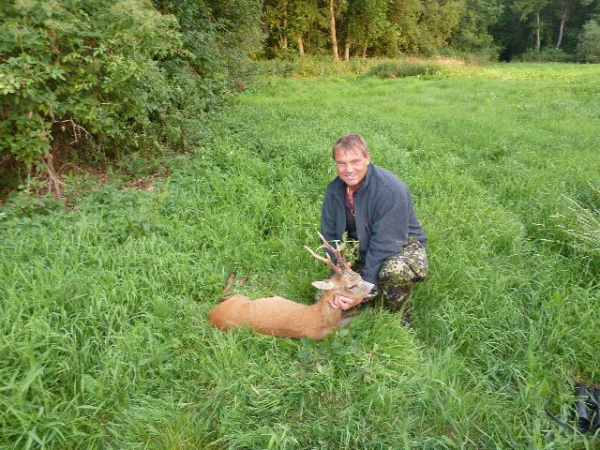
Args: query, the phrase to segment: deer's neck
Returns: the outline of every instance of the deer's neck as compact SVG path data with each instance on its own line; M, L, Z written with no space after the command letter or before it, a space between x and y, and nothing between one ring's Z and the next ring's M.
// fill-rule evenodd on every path
M341 315L342 310L338 308L334 308L333 305L335 294L332 290L327 290L322 293L320 298L314 306L319 309L322 315L327 316L334 316Z

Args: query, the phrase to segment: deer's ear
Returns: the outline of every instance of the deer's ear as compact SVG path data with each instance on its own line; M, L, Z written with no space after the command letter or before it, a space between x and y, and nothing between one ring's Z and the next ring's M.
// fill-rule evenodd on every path
M314 287L315 287L322 290L330 290L334 288L334 285L328 281L315 281L311 283Z

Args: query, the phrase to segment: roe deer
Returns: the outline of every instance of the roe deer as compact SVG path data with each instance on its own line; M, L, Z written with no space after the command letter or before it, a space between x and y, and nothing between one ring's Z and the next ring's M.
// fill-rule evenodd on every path
M328 264L333 271L332 277L323 281L313 281L312 285L324 291L319 300L313 305L300 304L278 296L274 296L253 300L243 295L235 295L223 298L223 302L211 309L208 316L208 322L217 328L225 331L238 327L248 327L262 334L284 337L297 338L306 337L319 341L335 329L343 327L351 321L352 317L342 317L343 310L332 306L336 293L354 299L367 297L374 285L365 281L359 275L348 267L344 256L338 248L334 248L318 233L323 243L317 250L325 248L335 256L338 265L333 263L328 253L325 258L318 255L309 248L304 246L315 258Z

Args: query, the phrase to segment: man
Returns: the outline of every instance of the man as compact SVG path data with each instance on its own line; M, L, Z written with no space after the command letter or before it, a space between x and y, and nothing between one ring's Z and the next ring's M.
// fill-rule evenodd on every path
M396 175L372 164L367 144L361 135L349 134L338 139L332 148L338 176L328 185L323 204L321 220L321 232L328 241L340 241L346 231L348 239L359 241L359 260L353 268L361 273L362 279L376 285L370 296L355 300L340 295L336 296L334 306L348 310L380 293L385 305L392 310L402 311L404 323L408 323L412 309L410 297L413 284L424 279L427 273L428 265L425 250L427 238L415 213L409 189Z

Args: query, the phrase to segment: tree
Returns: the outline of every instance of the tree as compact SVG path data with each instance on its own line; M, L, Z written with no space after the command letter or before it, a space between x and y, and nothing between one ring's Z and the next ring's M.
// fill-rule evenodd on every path
M409 54L417 54L420 48L419 27L419 19L421 15L421 0L391 0L387 13L387 20L389 27L384 34L380 36L379 43L380 50L386 54L392 56L397 52Z
M579 57L581 61L591 63L600 63L600 26L596 20L591 20L583 26L583 31L580 35L580 39L577 51Z
M320 12L318 7L317 0L266 0L264 4L263 19L265 25L269 31L269 36L270 44L275 46L275 50L281 49L286 53L290 44L290 40L295 41L300 55L304 55L305 51L304 38L309 32L317 30L320 17Z
M593 18L593 10L600 5L600 0L265 0L265 29L269 29L269 44L278 49L297 47L300 54L304 54L306 41L311 44L311 52L328 52L335 59L349 59L350 54L394 57L399 54L420 55L435 55L449 48L462 52L475 52L482 56L495 58L503 48L502 58L509 60L515 55L525 53L529 46L539 53L542 47L552 45L561 50L574 53L583 24ZM558 52L553 52L554 57L560 56ZM528 43L533 32L533 42Z
M86 2L75 0L58 0L51 2L33 0L26 2L3 2L0 8L0 36L0 57L4 63L0 75L0 159L16 161L32 171L34 167L44 168L55 185L48 189L57 193L60 183L53 172L53 160L65 158L70 151L80 148L82 158L93 158L93 149L107 154L122 153L136 149L153 149L165 142L165 124L176 112L170 98L169 81L159 62L182 53L182 40L173 17L160 14L149 1L90 0ZM84 149L92 155L84 155Z
M596 0L555 0L552 4L554 12L559 22L555 47L559 50L563 42L563 39L567 22L572 19L575 19L579 16L584 16L588 8L596 2Z
M503 0L466 0L466 6L459 25L451 37L450 46L456 49L467 52L476 52L487 51L491 55L497 56L498 46L494 41L491 31L500 19L505 6Z
M291 11L290 32L297 44L300 55L304 55L305 51L304 38L311 30L316 28L321 18L317 0L296 0L292 2Z
M521 21L526 21L532 15L534 16L535 24L535 36L536 34L535 49L538 54L541 46L541 35L542 25L540 16L542 11L553 0L513 0L512 9L517 12L520 16Z
M263 0L203 0L210 8L211 14L217 26L219 33L219 41L230 50L235 50L242 55L248 55L259 50L262 44L263 38L260 28Z
M288 48L288 28L290 12L290 8L289 1L267 0L264 5L263 19L265 22L269 30L270 36L276 39L279 47L285 52Z
M330 33L332 49L333 56L335 60L339 60L338 41L337 36L336 21L336 17L341 16L342 14L342 9L344 5L343 0L328 0L329 15L330 23Z
M450 38L457 28L464 13L466 4L464 0L427 0L422 3L421 14L419 21L420 41L421 51L430 55L437 53L441 49L447 47Z
M360 53L362 57L366 57L369 44L374 40L378 39L389 27L387 20L387 15L389 0L350 0L348 10L346 14L346 34L345 59L349 59L350 47L352 43L356 43L360 45Z

